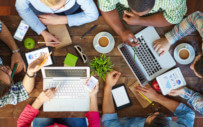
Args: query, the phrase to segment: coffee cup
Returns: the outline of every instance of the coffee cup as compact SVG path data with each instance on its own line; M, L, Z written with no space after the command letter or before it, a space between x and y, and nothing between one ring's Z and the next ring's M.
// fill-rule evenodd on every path
M97 41L97 42L99 45L99 46L104 48L108 46L110 43L109 38L106 36L100 36Z
M181 60L186 60L190 57L190 53L191 54L189 49L187 47L183 47L185 48L181 48L178 52L178 55Z

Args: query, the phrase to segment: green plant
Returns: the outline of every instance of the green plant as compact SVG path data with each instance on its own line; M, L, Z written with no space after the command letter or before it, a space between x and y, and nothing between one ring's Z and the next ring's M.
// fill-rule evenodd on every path
M94 75L95 71L99 77L100 78L101 78L105 81L106 74L108 74L108 72L112 71L113 65L111 61L110 62L110 57L106 57L104 54L100 55L100 58L95 57L92 61L91 59L90 66L91 66L90 68L94 70L92 71L91 75Z

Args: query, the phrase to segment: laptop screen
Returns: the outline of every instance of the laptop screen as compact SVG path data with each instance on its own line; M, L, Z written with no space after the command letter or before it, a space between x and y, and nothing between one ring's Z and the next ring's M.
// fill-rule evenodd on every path
M45 73L46 77L87 77L87 69L45 69Z

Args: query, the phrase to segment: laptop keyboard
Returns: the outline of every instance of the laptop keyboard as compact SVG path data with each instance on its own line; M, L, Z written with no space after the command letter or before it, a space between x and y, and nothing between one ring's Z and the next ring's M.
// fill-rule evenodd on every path
M45 72L47 77L87 77L86 74L87 74L86 69L59 69L61 70L53 69L47 69Z
M130 54L126 46L127 45L123 45L120 49L122 53L125 57L128 62L129 65L130 63L130 66L133 71L137 77L140 82L143 83L146 81L145 77L140 70L140 69L134 60L134 59Z
M145 69L148 75L150 76L162 69L160 65L151 51L143 37L144 36L141 36L137 38L139 40L140 44L140 46L136 48L136 55Z
M59 98L85 98L89 97L89 93L85 87L84 82L85 81L80 81L80 80L78 81L74 80L70 81L72 80L68 81L61 81L60 86L59 84L58 91L56 93L56 97ZM47 88L56 87L59 82L60 81L56 81L52 82L47 82Z

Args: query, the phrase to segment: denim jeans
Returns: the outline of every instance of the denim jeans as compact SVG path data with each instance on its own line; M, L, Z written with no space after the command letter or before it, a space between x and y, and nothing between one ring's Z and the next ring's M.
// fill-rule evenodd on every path
M53 125L55 123L56 123L68 126L69 127L87 127L86 119L84 118L35 118L33 122L33 127L43 127Z

